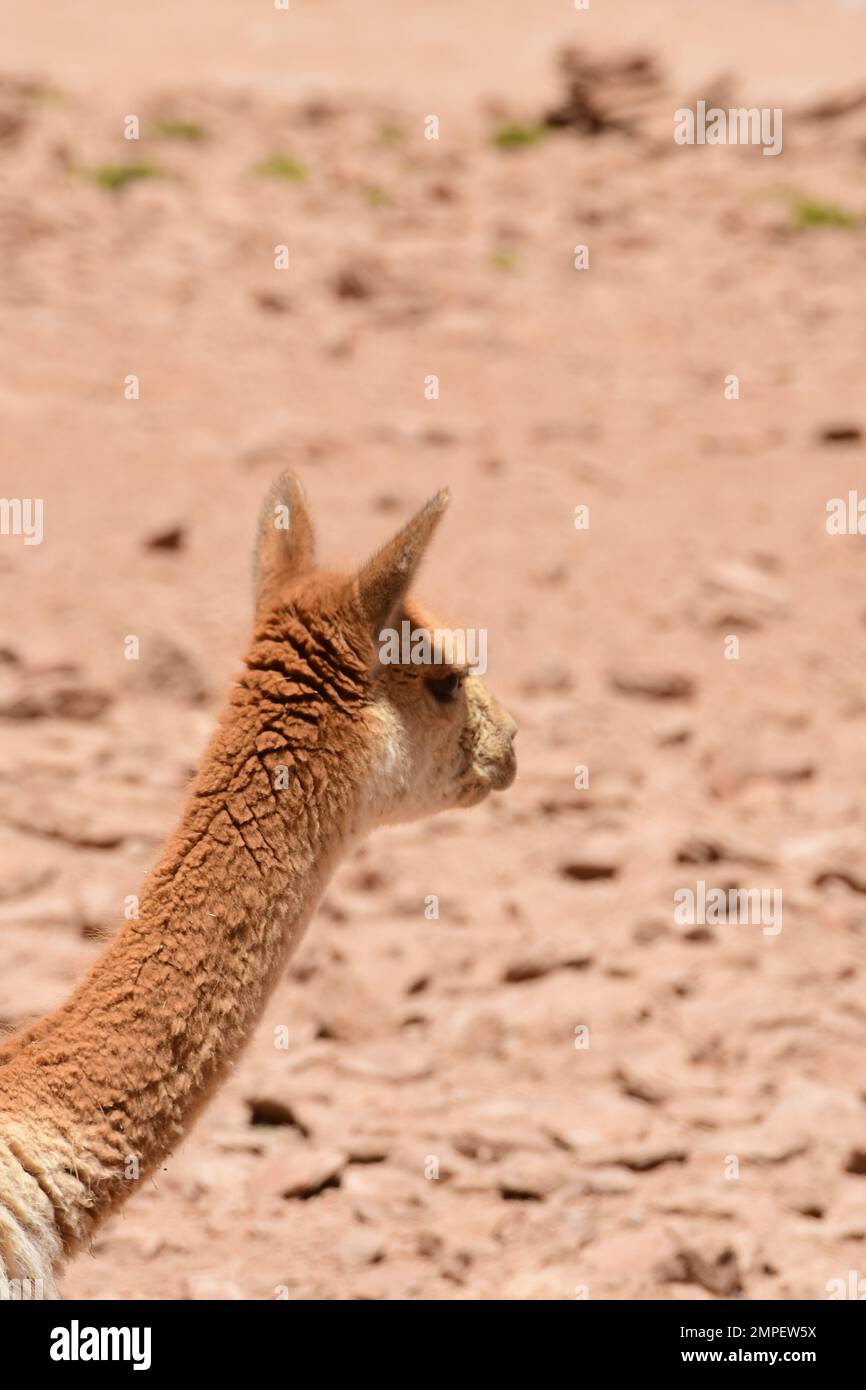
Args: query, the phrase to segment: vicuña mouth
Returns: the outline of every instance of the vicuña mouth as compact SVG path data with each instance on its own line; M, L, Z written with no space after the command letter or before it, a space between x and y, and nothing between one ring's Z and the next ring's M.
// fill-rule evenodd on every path
M517 770L516 762L512 761L499 775L493 783L493 791L503 791L509 788L513 783L515 779Z
M457 804L462 808L466 809L477 805L487 798L493 788L487 780L477 779L461 790Z
M489 789L493 791L502 791L511 786L515 779L517 770L516 760L513 756L507 761L499 764L486 765L477 769Z

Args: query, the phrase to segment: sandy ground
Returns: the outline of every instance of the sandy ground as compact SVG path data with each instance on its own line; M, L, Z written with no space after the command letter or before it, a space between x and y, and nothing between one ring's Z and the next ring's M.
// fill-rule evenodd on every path
M171 823L246 636L253 517L271 476L289 465L304 479L330 559L357 560L443 482L455 495L419 595L455 623L489 630L490 683L520 721L520 776L509 794L476 810L378 836L342 869L242 1063L185 1145L65 1275L68 1297L381 1299L824 1298L828 1281L866 1270L866 967L864 538L827 535L826 503L863 484L866 104L835 102L857 86L866 15L857 5L628 3L592 6L443 3L407 18L394 0L363 10L343 2L150 4L146 15L84 0L67 12L9 4L0 95L0 390L4 496L44 498L44 543L0 536L0 1020L11 1028L60 1001L112 931ZM672 111L698 99L784 107L784 152L674 145ZM578 42L596 61L584 88L612 125L595 136L569 126L513 149L494 141L510 122L531 128L566 99L557 53ZM680 925L673 894L696 885L782 890L782 931L747 923ZM836 210L838 225L796 227L806 199ZM146 163L153 176L108 189L112 168ZM621 68L624 46L651 59L642 81ZM296 162L272 178L258 168L275 154ZM140 636L142 660L123 660L125 635ZM126 114L142 122L137 144L121 136ZM589 246L590 269L574 270L574 245ZM427 115L440 115L440 140L423 139ZM440 920L424 920L427 895L440 896ZM276 245L289 247L290 270L274 270Z

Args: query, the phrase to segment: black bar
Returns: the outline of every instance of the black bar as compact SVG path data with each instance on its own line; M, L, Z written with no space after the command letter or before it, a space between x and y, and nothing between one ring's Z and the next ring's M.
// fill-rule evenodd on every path
M331 1368L335 1343L310 1341L311 1309L286 1302L41 1302L24 1300L0 1302L0 1332L5 1351L24 1370L60 1381L129 1374L137 1381L179 1372L224 1376L258 1366L298 1370L299 1358L321 1355ZM543 1330L532 1316L535 1352L546 1361L552 1354L578 1356L577 1370L595 1363L613 1375L629 1370L650 1376L677 1368L700 1375L707 1366L737 1366L772 1371L795 1365L826 1375L857 1363L865 1324L859 1298L816 1302L689 1301L632 1303L577 1300L546 1315ZM518 1308L508 1303L508 1326L504 1336L487 1326L487 1309L477 1306L473 1323L456 1326L482 1333L475 1352L483 1369L524 1346L514 1322ZM454 1344L428 1325L403 1324L404 1314L389 1312L387 1328L421 1331L423 1370L428 1376L441 1356L442 1375L455 1375ZM328 1306L329 1326L349 1316L351 1329L362 1334L379 1330L369 1306L362 1324L354 1324L352 1312ZM393 1366L397 1348L381 1343L377 1358ZM464 1372L469 1352L464 1342L458 1359ZM402 1376L412 1372L412 1360L403 1359ZM357 1358L362 1344L353 1340L350 1356ZM568 1346L557 1345L559 1334L568 1339ZM89 1359L95 1350L103 1359Z

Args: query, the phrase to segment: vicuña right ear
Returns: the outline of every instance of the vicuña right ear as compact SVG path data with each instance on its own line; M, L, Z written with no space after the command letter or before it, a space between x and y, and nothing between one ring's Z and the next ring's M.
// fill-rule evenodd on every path
M355 595L366 627L375 640L392 617L399 603L405 598L429 542L449 502L447 487L438 493L384 546L361 568L355 579Z
M265 591L281 581L296 577L312 569L314 562L314 534L308 506L299 482L290 472L284 472L272 485L263 502L259 517L254 563L255 602L259 603Z

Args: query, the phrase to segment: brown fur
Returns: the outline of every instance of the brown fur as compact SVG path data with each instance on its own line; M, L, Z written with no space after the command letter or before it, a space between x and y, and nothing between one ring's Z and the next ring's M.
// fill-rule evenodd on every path
M249 1037L341 854L372 826L474 802L514 776L513 725L476 678L468 679L450 704L440 705L424 686L431 672L379 665L375 636L383 624L407 614L416 625L430 620L406 600L406 591L447 500L441 493L353 577L314 571L312 527L300 488L291 477L282 477L264 500L256 556L256 618L246 661L190 790L179 826L141 891L139 917L126 923L65 1005L0 1048L0 1277L42 1279L50 1297L53 1270L122 1202L180 1140ZM288 531L273 524L279 507L291 518ZM288 785L274 788L280 767Z

